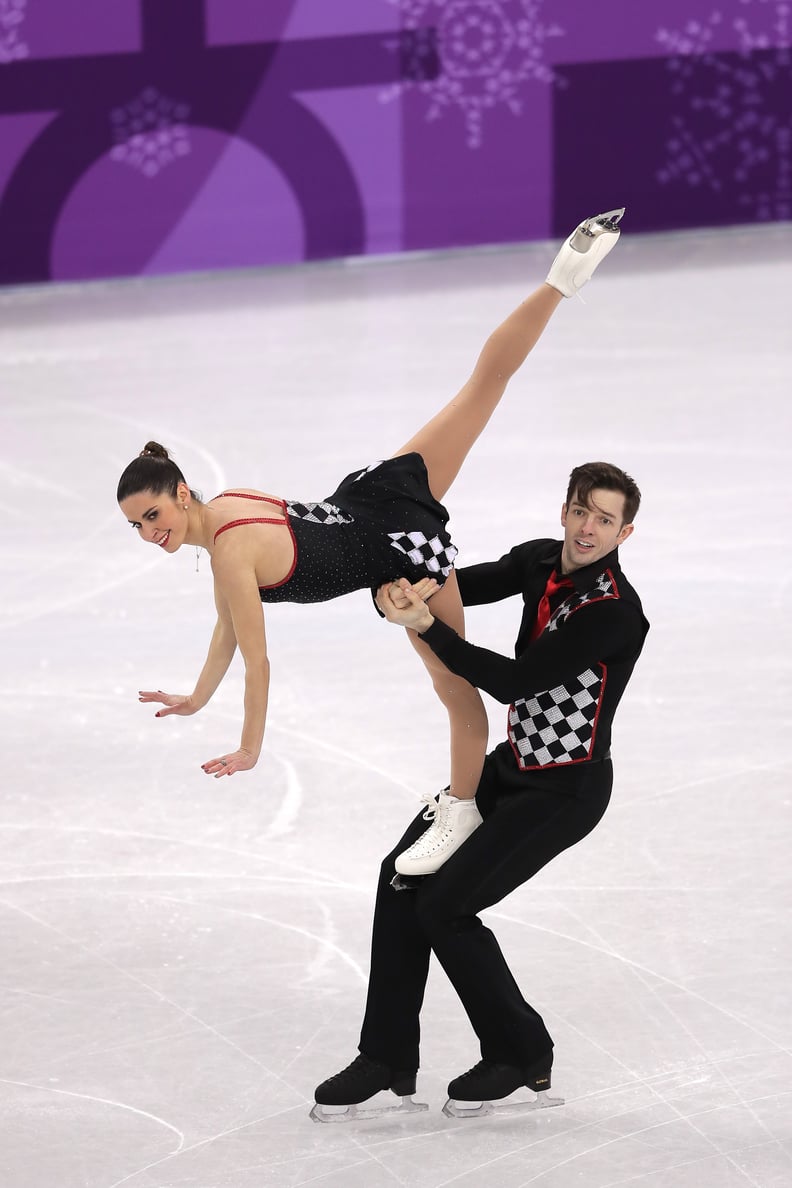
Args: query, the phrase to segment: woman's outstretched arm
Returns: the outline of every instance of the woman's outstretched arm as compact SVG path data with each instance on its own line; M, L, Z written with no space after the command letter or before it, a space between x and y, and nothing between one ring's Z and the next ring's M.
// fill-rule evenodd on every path
M227 671L236 649L237 642L229 607L215 587L215 598L218 614L218 619L211 639L207 657L192 694L186 695L171 695L160 690L152 691L140 691L139 696L141 702L161 703L165 708L158 710L156 716L161 717L172 715L189 716L199 711L208 703Z
M254 568L242 551L232 547L224 549L222 555L213 557L213 569L216 584L218 608L225 606L233 638L242 653L245 665L244 719L240 746L236 751L211 759L201 766L207 774L221 776L252 768L257 762L262 747L267 713L270 671L261 601ZM225 658L219 646L216 655L218 666L212 667L212 648L196 689L197 693L205 677L209 697L224 675L233 654L233 648ZM225 662L221 672L220 665L224 658Z
M204 707L209 701L219 686L229 667L238 645L229 606L216 585L215 590L215 601L218 613L218 619L213 633L205 663L199 676L191 698L196 710Z

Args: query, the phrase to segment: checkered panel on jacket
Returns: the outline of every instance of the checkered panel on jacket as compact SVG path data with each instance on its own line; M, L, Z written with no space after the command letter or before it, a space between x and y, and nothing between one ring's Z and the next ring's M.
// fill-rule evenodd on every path
M589 757L594 740L597 718L605 682L605 666L597 666L599 671L590 668L565 684L537 694L527 699L518 699L508 710L508 735L519 767L524 770L551 765L581 762Z
M619 594L612 574L609 570L599 575L593 587L589 590L582 593L574 593L567 598L558 606L549 619L545 631L556 631L571 614L588 604L607 598L618 598Z

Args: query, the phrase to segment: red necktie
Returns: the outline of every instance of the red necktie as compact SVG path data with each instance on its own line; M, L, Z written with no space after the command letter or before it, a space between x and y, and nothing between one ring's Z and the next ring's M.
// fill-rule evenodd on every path
M557 578L556 571L553 570L547 582L544 593L538 605L536 620L530 636L531 642L538 638L544 630L549 620L551 612L550 607L550 599L558 590L566 587L572 589L572 581L566 577Z

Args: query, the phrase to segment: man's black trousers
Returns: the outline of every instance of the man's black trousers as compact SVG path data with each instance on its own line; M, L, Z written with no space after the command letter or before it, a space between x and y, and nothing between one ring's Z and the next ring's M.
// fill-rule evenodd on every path
M436 874L424 878L415 889L396 891L389 885L394 876L394 859L429 826L420 813L382 864L375 910L368 995L359 1051L396 1069L413 1071L419 1067L419 1018L432 951L452 983L480 1042L481 1058L523 1067L531 1064L553 1046L541 1016L522 996L492 932L478 919L478 912L493 905L529 879L555 856L587 835L600 820L609 802L613 770L609 760L581 765L578 769L526 773L521 789L504 789L493 754L488 756L476 798L484 820L476 831Z

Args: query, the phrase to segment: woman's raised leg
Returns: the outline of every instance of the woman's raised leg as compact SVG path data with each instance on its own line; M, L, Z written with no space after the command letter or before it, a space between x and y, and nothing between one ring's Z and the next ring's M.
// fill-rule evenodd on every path
M427 468L430 488L436 499L442 500L458 473L470 449L488 422L511 379L536 344L563 297L572 295L589 279L598 264L617 242L619 236L618 223L623 211L613 211L584 221L563 245L551 268L547 281L534 291L487 339L469 379L453 399L396 452L396 456L415 451L421 455Z
M480 778L487 746L489 725L487 713L478 690L462 678L449 671L416 632L408 629L407 635L427 668L437 695L448 713L450 732L450 794L459 799L472 799L475 795ZM456 575L452 572L442 589L433 596L431 602L432 612L464 637L464 612L459 592Z
M430 489L436 499L442 500L458 473L470 449L481 433L498 404L509 381L538 340L563 296L545 283L517 308L488 338L470 377L455 397L426 424L396 454L416 452L422 456L427 469Z
M482 822L475 800L486 753L489 726L487 714L478 690L462 678L450 672L413 630L408 629L407 634L430 674L434 687L448 714L450 733L450 787L439 795L431 826L396 860L395 869L401 875L422 875L434 873L467 839ZM464 613L456 577L452 571L445 585L432 597L432 612L464 636Z
M430 489L437 500L443 499L472 446L491 417L508 383L533 348L564 296L572 296L590 277L600 260L612 249L619 237L617 225L623 211L613 211L582 223L562 247L551 268L547 282L534 291L487 339L471 376L457 395L396 454L419 452L427 468ZM448 794L441 793L433 825L396 861L396 869L401 875L434 873L481 822L474 800L484 762L488 733L488 718L478 690L448 671L414 632L407 631L429 672L434 686L449 715L451 752L451 782ZM464 612L453 572L443 588L432 599L432 612L464 636Z

